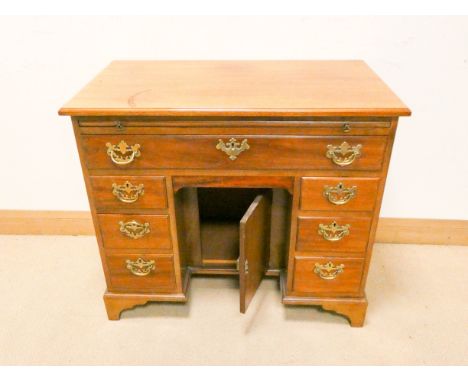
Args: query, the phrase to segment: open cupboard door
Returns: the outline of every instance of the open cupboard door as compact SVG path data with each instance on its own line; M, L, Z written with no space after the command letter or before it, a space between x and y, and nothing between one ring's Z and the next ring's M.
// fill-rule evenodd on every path
M245 313L247 308L251 301L264 276L268 261L269 253L270 231L271 207L271 200L266 195L259 195L254 200L243 217L240 222L240 255L238 261L238 266L240 282L240 312Z

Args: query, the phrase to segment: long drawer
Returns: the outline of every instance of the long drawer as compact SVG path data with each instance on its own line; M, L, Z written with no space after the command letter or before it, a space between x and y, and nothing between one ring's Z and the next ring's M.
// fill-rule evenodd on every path
M357 296L359 292L364 264L364 259L341 258L337 257L333 258L309 257L296 256L294 263L293 286L293 291L298 294L305 293L311 293L318 296L324 295L329 296Z
M296 250L300 252L320 251L335 252L351 252L362 253L366 251L372 219L369 217L325 217L315 216L313 217L299 217L298 221Z
M172 245L169 221L169 216L165 215L135 215L113 214L98 214L98 220L104 247L108 249L143 249L167 251L172 250Z
M106 256L107 265L109 270L110 282L109 291L142 292L172 292L175 288L175 276L173 254L113 254Z
M247 135L241 136L177 135L92 135L82 137L85 163L89 169L169 169L173 168L188 169L222 169L226 170L237 169L281 169L285 170L302 169L341 170L381 170L388 137L382 136L331 136L325 137L287 136L265 136Z

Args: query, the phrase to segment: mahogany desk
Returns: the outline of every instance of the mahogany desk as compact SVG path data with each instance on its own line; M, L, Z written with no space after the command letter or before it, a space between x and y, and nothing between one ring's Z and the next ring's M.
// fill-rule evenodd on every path
M280 277L283 304L300 305L318 305L348 317L352 326L362 326L367 308L365 286L391 152L399 116L408 116L411 112L363 61L118 61L113 62L61 109L59 114L71 116L86 185L107 286L104 299L109 319L119 319L121 311L151 301L185 302L191 275L223 275L239 277L241 313L245 311L264 276Z

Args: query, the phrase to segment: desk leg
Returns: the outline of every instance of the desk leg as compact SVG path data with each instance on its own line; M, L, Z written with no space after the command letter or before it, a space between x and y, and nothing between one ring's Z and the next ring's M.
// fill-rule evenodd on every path
M149 302L155 301L156 302L186 302L187 298L185 294L169 294L165 295L161 294L125 294L106 292L103 297L109 321L110 320L119 320L122 311L133 308L136 306L144 305Z
M333 311L339 314L346 316L350 322L351 327L363 327L368 304L366 297L361 299L353 299L349 301L344 300L339 300L333 301L333 299L329 299L321 303L322 309L329 311Z
M286 305L301 305L320 306L323 310L336 312L336 313L344 316L349 320L351 327L362 327L364 323L368 304L367 297L351 298L317 297L293 296L286 294L285 276L283 272L280 277L280 284L282 292L282 302Z
M110 320L119 320L121 312L125 310L130 309L136 306L146 304L149 300L144 297L120 296L110 293L106 293L103 297L109 321Z
M319 306L324 310L331 311L344 316L348 319L352 327L363 327L368 303L366 297L360 298L320 298L316 298L289 296L284 296L282 302L286 305L302 305Z

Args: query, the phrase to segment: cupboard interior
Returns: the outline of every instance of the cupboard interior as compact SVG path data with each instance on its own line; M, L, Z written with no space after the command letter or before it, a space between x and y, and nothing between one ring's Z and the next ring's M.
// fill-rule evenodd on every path
M217 274L234 275L238 274L238 262L240 251L240 222L249 220L248 211L254 208L253 204L258 195L262 195L268 203L268 215L267 220L269 235L264 245L268 247L268 257L265 264L266 274L271 275L278 275L280 270L285 267L287 255L292 198L287 190L276 188L236 188L202 187L185 187L177 191L175 195L175 204L177 219L177 227L181 264L182 268L190 268L191 274ZM255 232L246 232L245 235L255 235Z

